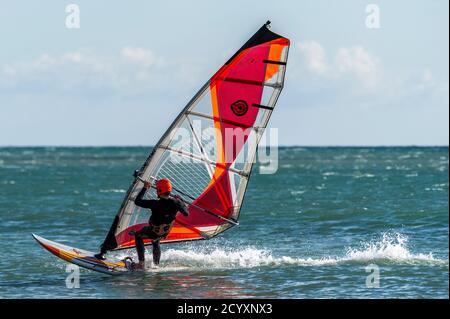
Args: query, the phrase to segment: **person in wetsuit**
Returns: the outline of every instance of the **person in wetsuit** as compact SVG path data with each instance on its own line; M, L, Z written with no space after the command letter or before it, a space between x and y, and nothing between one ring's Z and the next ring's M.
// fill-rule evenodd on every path
M165 178L157 181L155 186L157 191L158 200L149 200L143 199L146 192L151 185L151 182L145 182L144 186L136 198L134 202L137 206L150 209L152 213L149 220L149 225L142 228L134 233L137 253L138 254L139 264L135 265L135 268L144 268L145 258L144 238L152 239L153 253L153 263L158 266L161 254L160 247L160 240L166 237L170 231L177 214L179 212L186 216L189 214L187 207L180 197L176 196L170 196L172 189L171 181Z

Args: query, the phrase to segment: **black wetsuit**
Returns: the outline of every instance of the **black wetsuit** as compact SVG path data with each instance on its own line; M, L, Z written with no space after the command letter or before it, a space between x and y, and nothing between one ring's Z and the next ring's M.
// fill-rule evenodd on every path
M149 226L145 226L135 233L135 240L139 261L144 261L145 257L144 238L152 239L153 251L153 258L154 264L159 264L160 256L160 240L166 236L169 232L178 212L182 213L184 216L188 216L188 211L187 207L181 199L170 197L172 198L161 198L157 200L145 200L143 197L147 189L143 188L134 201L137 206L145 208L151 209L152 213L149 220Z

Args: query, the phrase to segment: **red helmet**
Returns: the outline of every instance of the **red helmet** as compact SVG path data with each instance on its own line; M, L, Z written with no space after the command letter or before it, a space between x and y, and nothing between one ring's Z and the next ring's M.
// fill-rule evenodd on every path
M172 186L170 180L166 178L164 178L157 181L156 182L157 195L160 196L171 192L172 190Z

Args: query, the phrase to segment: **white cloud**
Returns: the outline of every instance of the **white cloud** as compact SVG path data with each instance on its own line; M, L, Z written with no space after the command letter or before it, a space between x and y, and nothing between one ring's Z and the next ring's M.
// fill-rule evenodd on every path
M154 53L150 50L136 47L126 47L121 50L121 54L122 58L128 61L135 63L140 64L143 66L148 67L152 65L156 62L156 58Z
M306 41L298 43L297 47L299 55L297 59L301 60L307 71L313 75L318 76L332 82L340 81L344 79L351 79L352 77L357 81L356 85L366 90L375 88L379 81L380 64L377 58L372 55L361 46L346 47L340 48L329 62L324 48L319 42L313 41Z
M17 82L17 69L9 65L5 65L1 68L0 77L0 89L3 88L11 88L15 86Z
M58 55L44 54L32 61L0 65L0 90L15 90L22 93L31 92L50 92L54 94L62 91L69 94L92 93L106 94L116 93L120 95L147 94L163 94L169 92L173 94L173 86L181 87L177 92L184 90L192 90L192 86L200 86L204 79L198 79L202 74L198 70L202 69L202 65L192 66L191 61L173 60L166 62L150 49L128 46L121 49L113 55L103 56L89 50L83 49L73 51ZM191 71L194 66L197 72Z
M450 104L449 103L449 84L448 80L446 81L441 81L437 80L432 72L429 68L425 68L422 72L421 76L419 76L417 87L418 90L424 92L429 92L433 98L440 100L444 100L446 105Z
M448 73L439 75L440 71L418 65L405 69L387 68L376 55L360 45L342 46L333 51L327 50L318 41L304 41L293 47L290 52L285 94L289 96L285 98L291 106L289 110L295 109L322 110L324 116L331 114L337 109L348 117L354 117L359 121L366 121L365 114L381 112L383 114L393 113L398 114L420 114L431 112L445 118L449 108L449 92ZM448 128L448 120L442 120L439 125ZM418 115L418 122L426 117Z
M327 71L328 67L326 62L326 58L324 49L318 42L314 41L305 41L305 42L297 44L298 49L304 54L305 62L309 70L319 74L323 74Z
M418 81L417 88L420 89L436 89L439 85L436 80L432 72L429 68L425 68L418 77Z
M69 61L76 63L80 63L84 61L84 57L81 52L77 51L75 52L70 52L64 55L63 58L64 60L65 58L68 62Z
M353 74L367 87L374 87L378 84L379 64L378 60L370 54L361 46L355 46L348 48L340 48L337 53L335 59L335 66L337 71L343 74Z

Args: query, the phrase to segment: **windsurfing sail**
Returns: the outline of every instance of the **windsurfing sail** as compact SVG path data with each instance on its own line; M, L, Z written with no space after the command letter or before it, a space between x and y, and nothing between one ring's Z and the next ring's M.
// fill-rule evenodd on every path
M237 224L245 192L256 155L257 147L283 87L290 40L269 30L269 20L207 81L181 112L160 139L139 171L138 176L131 185L103 244L104 249L111 250L135 247L134 238L129 231L137 230L148 223L149 211L134 204L134 200L142 188L144 179L152 182L161 178L170 178L175 193L181 196L188 206L189 217L178 215L170 232L161 243L208 239L217 235ZM155 189L149 189L146 194L146 198L156 198ZM145 244L150 244L152 240L145 240Z

